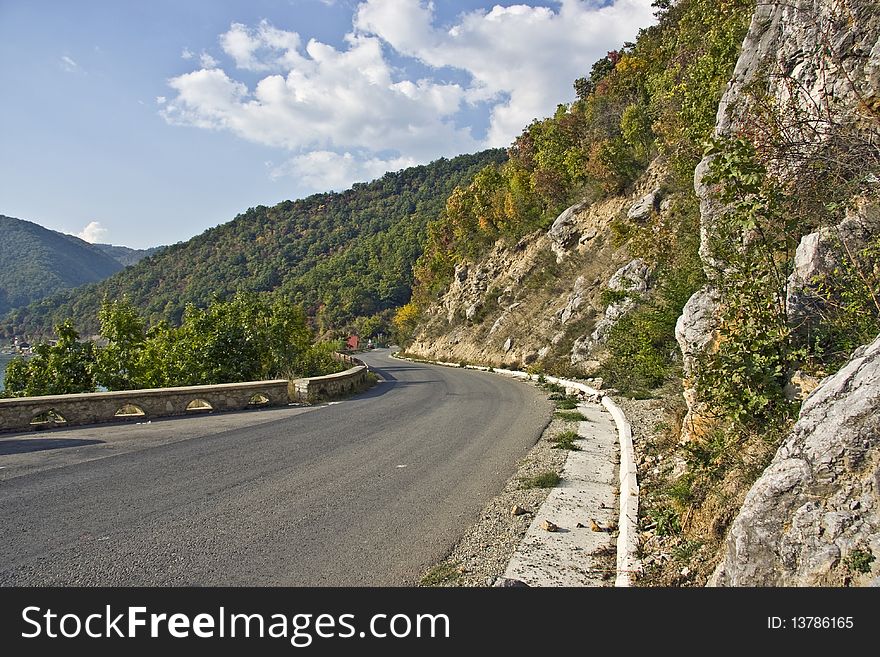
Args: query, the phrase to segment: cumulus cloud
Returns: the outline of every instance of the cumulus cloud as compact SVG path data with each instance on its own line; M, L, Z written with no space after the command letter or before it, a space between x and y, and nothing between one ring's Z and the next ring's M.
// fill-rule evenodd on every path
M155 99L156 104L160 105L164 105L167 101L167 98L164 96L157 96Z
M108 232L98 221L92 221L85 226L81 231L75 234L75 236L89 243L99 243L104 240Z
M363 0L354 11L351 30L340 49L263 21L256 25L233 23L219 38L220 47L236 68L261 78L250 86L236 79L207 54L201 55L201 68L168 81L175 94L160 110L168 123L228 131L250 141L291 151L292 156L284 165L270 169L273 177L290 175L315 187L339 187L402 162L417 163L491 146L506 146L533 119L551 114L558 103L573 99L572 80L589 72L591 65L608 51L635 37L639 27L653 22L652 0L618 0L604 4L579 0L561 0L540 8L526 5L499 6L462 13L450 25L441 25L432 3L415 0ZM464 118L466 111L485 110L488 132L476 136ZM412 77L406 73L406 62L418 62L427 73ZM449 82L443 72L454 68L466 83ZM388 57L391 51L397 54L394 65Z
M190 60L195 56L194 53L187 48L184 48L181 53L181 58L185 60Z
M383 56L381 42L375 37L348 35L346 50L339 50L314 40L308 43L298 63L284 75L274 74L262 78L252 90L220 69L203 69L173 78L168 84L178 93L161 111L168 122L230 131L251 141L296 151L362 151L374 153L391 149L406 157L422 160L476 149L480 146L467 129L457 127L452 119L464 99L465 91L459 85L420 80L395 81L391 67ZM235 51L240 66L258 68L269 64L258 52L238 41ZM294 55L282 54L288 62Z
M487 146L507 145L531 120L551 113L557 104L572 98L572 82L589 71L593 63L608 51L635 37L638 27L650 24L654 18L650 0L618 0L604 6L578 0L562 0L557 8L517 5L506 7L497 5L488 11L474 11L461 15L457 23L446 29L437 28L432 6L414 0L370 0L359 5L354 21L357 31L376 35L400 53L436 68L451 67L468 72L473 80L468 92L469 101L487 101L492 105Z

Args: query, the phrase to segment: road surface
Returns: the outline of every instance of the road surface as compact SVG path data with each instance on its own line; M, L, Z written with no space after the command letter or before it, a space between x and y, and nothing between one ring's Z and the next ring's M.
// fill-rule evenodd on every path
M339 403L309 409L291 408L170 420L144 425L108 426L0 436L0 585L149 585L364 586L413 585L426 569L445 555L491 497L499 491L550 419L551 405L534 387L491 374L391 360L387 351L375 351L364 358L385 380L370 391Z

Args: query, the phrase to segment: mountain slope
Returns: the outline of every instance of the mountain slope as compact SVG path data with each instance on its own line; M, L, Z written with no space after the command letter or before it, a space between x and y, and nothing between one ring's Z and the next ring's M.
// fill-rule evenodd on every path
M31 222L0 215L0 308L0 313L6 312L12 308L24 305L62 290L101 280L121 270L124 266L109 255L78 238L50 230Z
M71 316L82 332L95 331L98 307L104 297L118 298L125 295L152 321L163 320L178 322L187 303L205 305L215 294L224 297L239 291L280 291L318 320L322 329L339 328L355 320L400 306L409 299L412 282L412 266L423 247L427 222L439 215L448 196L457 185L467 184L482 167L504 161L505 152L496 149L390 173L371 183L358 183L345 192L318 194L296 201L285 201L273 207L258 206L186 242L173 245L102 282L60 294L12 312L4 320L0 332L34 337L51 333L53 324Z
M120 246L108 244L96 244L92 245L97 249L108 255L125 267L133 265L141 260L154 254L164 247L154 247L146 249L134 249L124 246Z

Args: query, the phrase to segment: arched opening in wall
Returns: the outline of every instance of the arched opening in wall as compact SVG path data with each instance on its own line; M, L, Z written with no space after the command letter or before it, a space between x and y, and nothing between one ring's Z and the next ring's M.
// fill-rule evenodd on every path
M50 426L66 424L67 422L65 417L53 409L35 415L29 425L36 426Z
M142 417L146 415L143 409L137 405L133 404L125 404L115 412L115 416L123 418L134 417Z
M213 410L213 406L210 403L203 399L194 399L187 404L186 411L209 411Z
M261 406L269 404L270 400L266 395L261 393L257 393L252 396L248 402L249 406Z

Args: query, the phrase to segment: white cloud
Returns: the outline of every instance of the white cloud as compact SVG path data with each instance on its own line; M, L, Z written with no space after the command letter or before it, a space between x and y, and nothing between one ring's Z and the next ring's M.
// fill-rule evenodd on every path
M328 150L376 152L391 150L420 161L473 150L479 147L467 129L457 128L451 119L463 102L465 91L460 86L423 80L395 82L391 67L384 58L379 40L372 37L348 35L346 51L312 40L305 46L305 56L296 55L300 62L285 75L275 74L262 78L252 92L246 85L231 78L221 69L203 69L174 78L168 83L178 93L161 111L168 122L230 131L251 141L296 151ZM236 51L240 63L253 67L262 65L252 49L242 47ZM293 55L283 54L287 61L293 60Z
M228 31L219 37L224 52L234 60L237 68L253 71L288 71L305 63L299 52L302 46L301 39L298 33L282 30L274 27L264 19L255 29L240 23L233 23Z
M103 227L99 221L92 221L83 228L80 232L75 234L75 236L89 243L98 243L103 241L109 231Z
M167 98L164 96L157 96L155 99L156 104L159 105L163 105L167 102Z
M202 67L207 69L216 68L219 63L214 57L204 51L200 56L200 63Z
M349 152L341 154L330 151L313 151L293 158L277 167L267 163L270 169L270 176L273 180L289 177L295 179L303 187L312 191L336 190L340 191L350 187L352 183L370 181L389 171L395 171L417 165L413 158L402 157L385 159L378 157L357 157Z
M352 31L340 49L274 26L264 20L254 27L235 22L218 38L221 48L239 70L260 74L259 82L251 86L237 80L206 53L200 59L202 68L168 80L175 93L160 110L168 123L228 131L250 141L291 151L292 157L281 167L271 168L273 177L292 175L314 187L332 187L373 174L400 162L417 163L491 146L507 146L531 120L551 114L558 103L574 99L573 80L588 73L593 62L637 35L638 28L654 21L651 0L617 0L605 6L593 1L561 0L544 7L517 5L462 13L451 25L440 26L432 4L413 0L363 0L354 11ZM476 137L464 122L464 109L479 110L486 107L487 137ZM389 61L388 51L428 67L429 75L411 76ZM464 73L467 84L445 82L439 70L452 68Z
M60 58L60 63L61 67L64 71L72 73L80 70L79 65L70 57L65 55Z
M185 60L190 60L195 56L194 53L187 48L184 48L182 52L181 53L181 58Z
M562 0L557 8L517 5L506 7L496 5L489 11L475 11L461 15L456 24L444 30L436 26L432 7L415 0L368 0L359 5L355 18L356 29L363 33L376 35L400 53L436 68L451 67L465 71L473 77L467 96L470 101L489 101L492 106L487 146L506 146L531 120L551 114L558 103L573 99L573 80L588 73L593 63L610 50L635 37L638 28L654 21L651 0L619 0L605 6L579 0Z

